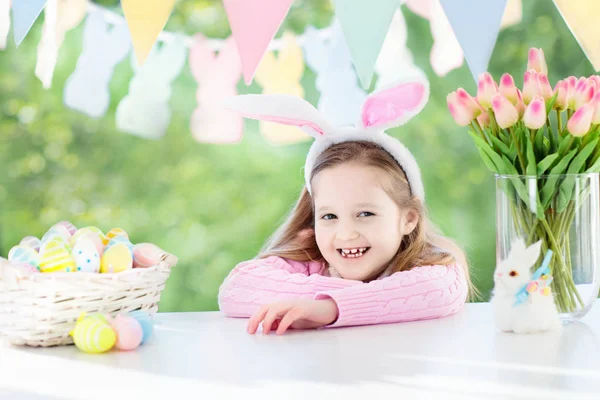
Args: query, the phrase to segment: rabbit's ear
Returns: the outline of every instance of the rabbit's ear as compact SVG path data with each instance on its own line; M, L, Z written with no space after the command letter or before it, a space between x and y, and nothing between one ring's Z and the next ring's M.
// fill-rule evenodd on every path
M368 96L363 106L361 116L361 125L365 128L376 128L383 130L388 128L402 125L408 121L422 110L427 102L429 97L429 83L426 77L419 73L417 76L408 80L397 82L382 88Z
M247 118L278 123L286 125L297 126L316 139L321 138L331 132L331 128L321 113L305 100L296 96L282 94L264 95L250 94L231 97L225 100L224 106L228 109L239 113L243 116Z
M541 248L542 242L540 239L539 241L530 246L525 250L524 254L524 258L523 262L525 263L528 268L530 268L535 264L538 259L540 255Z

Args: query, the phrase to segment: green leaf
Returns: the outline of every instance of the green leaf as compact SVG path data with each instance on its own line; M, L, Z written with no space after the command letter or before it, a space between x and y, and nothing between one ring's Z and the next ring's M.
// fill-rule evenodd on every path
M566 134L561 140L560 145L559 143L558 153L561 154L566 154L571 143L573 136L569 134Z
M496 171L495 172L500 174L504 174L504 164L502 159L483 139L476 135L472 132L469 132L476 144L479 149L486 153L486 154L491 160L496 167Z
M544 174L548 168L550 168L558 157L559 155L558 153L554 153L547 156L541 161L538 163L537 168L537 175L540 176Z
M535 150L538 155L540 158L544 157L545 153L543 146L544 132L543 127L542 129L538 129L535 136Z
M517 170L509 159L505 157L503 157L504 164L507 174L512 176L509 178L517 192L519 196L527 206L529 209L529 198L527 189L524 183L522 182Z
M551 98L546 101L546 115L549 115L550 111L551 111L559 93L556 90L556 93Z
M593 165L584 172L588 173L600 173L600 157L598 157L595 161Z
M577 150L573 148L567 155L563 157L557 165L551 169L550 173L551 175L546 180L541 191L541 201L544 209L547 209L549 204L551 200L554 196L557 183L559 178L558 175L563 174L567 167L569 163L573 158L577 152Z
M588 158L593 152L597 144L599 139L596 139L586 145L577 156L570 165L567 171L568 176L566 178L559 187L559 195L557 205L557 213L563 212L573 195L573 191L575 184L575 177L572 175L581 173L585 167Z
M537 174L537 164L535 156L533 149L533 145L531 141L532 140L526 140L526 156L527 162L526 171L526 175L531 176L536 176Z
M491 159L487 154L487 153L480 148L478 146L478 150L481 157L484 163L489 170L494 173L499 173L496 166L495 165Z
M502 153L503 154L510 158L510 156L511 152L508 146L495 136L490 136L490 138L494 145L500 149Z

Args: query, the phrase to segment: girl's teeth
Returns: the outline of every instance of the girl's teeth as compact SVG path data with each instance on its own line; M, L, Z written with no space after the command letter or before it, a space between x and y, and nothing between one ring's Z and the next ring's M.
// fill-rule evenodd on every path
M355 249L341 249L341 255L344 257L350 258L354 258L361 257L366 249L368 248L357 248L359 249L353 248Z

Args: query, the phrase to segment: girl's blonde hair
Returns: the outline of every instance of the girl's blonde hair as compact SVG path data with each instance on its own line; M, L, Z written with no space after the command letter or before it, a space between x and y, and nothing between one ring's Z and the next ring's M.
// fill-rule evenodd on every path
M468 263L464 252L451 240L441 235L436 227L427 217L421 200L411 194L409 183L403 170L390 154L374 143L366 141L357 141L353 142L344 142L330 146L318 156L311 176L311 180L322 170L346 163L355 163L380 169L390 178L383 188L402 210L411 209L417 212L419 219L417 225L409 235L405 235L397 252L386 269L392 273L409 270L416 266L435 265L450 265L458 262L464 269L472 294L473 290L470 281ZM318 248L314 233L314 202L305 187L287 219L266 243L257 258L277 256L297 261L316 261L323 262L324 258Z

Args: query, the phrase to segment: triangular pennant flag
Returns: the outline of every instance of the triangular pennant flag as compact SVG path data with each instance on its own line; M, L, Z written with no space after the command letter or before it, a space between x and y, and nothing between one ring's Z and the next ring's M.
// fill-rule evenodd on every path
M587 57L596 71L600 71L600 42L598 39L600 36L600 24L598 24L598 17L600 14L600 2L597 0L586 1L560 0L553 0L564 20Z
M352 59L363 88L368 89L371 83L375 64L395 12L400 6L400 0L379 0L375 1L353 0L334 0L334 6L335 14L341 24Z
M40 14L47 0L13 0L12 4L13 26L13 34L15 43L17 47L19 46L29 31Z
M497 37L506 6L507 0L439 0L442 6L449 22L463 51L465 58L473 76L477 80L479 75L487 70L488 65Z
M269 45L289 11L293 0L223 0L224 5L241 60L244 79L246 84L251 83L257 68Z
M143 64L156 41L158 36L163 29L174 7L175 0L121 0L121 3L131 36L132 42L139 66Z

